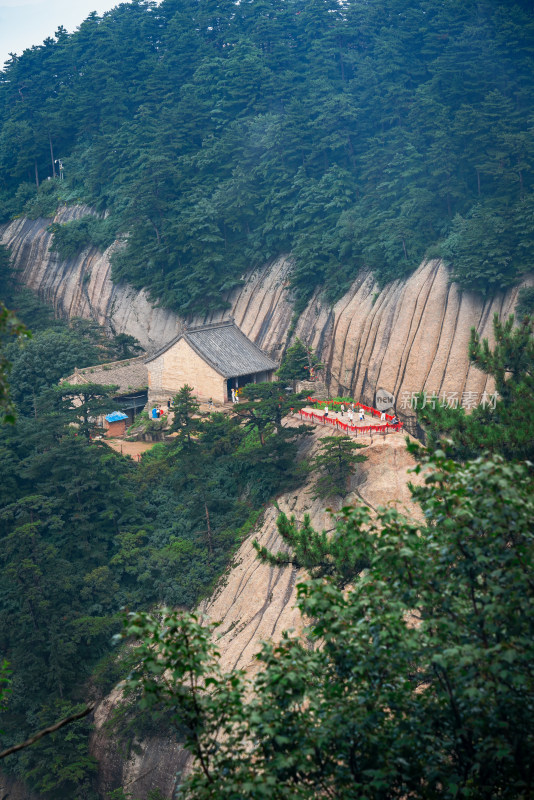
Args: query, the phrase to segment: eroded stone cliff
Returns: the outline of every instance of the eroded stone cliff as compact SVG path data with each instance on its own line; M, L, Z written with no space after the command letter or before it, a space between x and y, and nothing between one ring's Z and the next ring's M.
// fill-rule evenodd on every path
M517 298L517 287L488 299L474 293L462 292L450 282L447 268L437 260L422 264L408 279L391 283L380 292L371 274L360 273L348 293L333 306L327 305L317 292L299 318L294 332L313 345L327 366L327 377L331 393L347 392L367 403L373 403L378 387L393 392L404 405L412 392L422 391L461 395L470 392L480 396L487 387L485 377L469 365L467 351L470 328L474 325L480 333L491 338L491 323L494 311L504 316L512 312ZM148 351L160 347L176 334L183 321L170 310L152 307L145 292L139 292L124 284L114 285L111 280L110 256L114 245L103 254L91 248L74 259L63 261L49 251L50 235L47 230L50 220L19 219L0 229L1 240L11 248L14 263L24 283L53 304L59 314L92 318L114 330L135 335ZM229 311L207 315L203 321L213 321L230 312L242 330L273 357L280 357L286 343L293 315L293 305L289 286L290 258L282 257L245 277L244 284L228 296ZM55 221L64 222L87 213L87 207L61 209Z

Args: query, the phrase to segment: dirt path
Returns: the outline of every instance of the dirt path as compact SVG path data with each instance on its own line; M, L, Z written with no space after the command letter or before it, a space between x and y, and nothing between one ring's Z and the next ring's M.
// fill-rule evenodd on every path
M110 438L105 440L108 445L117 452L121 454L130 456L136 460L145 452L153 447L155 443L153 442L134 441L134 442L125 441L121 439Z

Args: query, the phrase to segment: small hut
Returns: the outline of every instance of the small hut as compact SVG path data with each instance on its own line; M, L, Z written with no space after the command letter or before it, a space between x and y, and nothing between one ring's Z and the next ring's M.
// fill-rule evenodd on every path
M124 435L126 430L126 423L128 419L128 415L122 412L118 411L107 415L104 418L104 426L106 429L106 436L111 437L119 437Z
M198 398L206 400L211 399L217 404L223 404L231 399L231 390L239 388L249 383L272 381L278 364L265 353L236 326L233 320L188 328L145 361L148 368L149 406L159 403L163 404L186 384L192 387Z

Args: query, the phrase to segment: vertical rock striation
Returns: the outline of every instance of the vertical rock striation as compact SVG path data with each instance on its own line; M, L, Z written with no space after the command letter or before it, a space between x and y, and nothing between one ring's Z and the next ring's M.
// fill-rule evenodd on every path
M475 293L459 291L456 285L449 282L449 272L441 261L424 262L408 279L392 282L380 291L370 273L360 273L348 293L332 306L328 305L317 292L299 317L294 332L314 346L327 367L327 378L331 393L347 393L373 404L377 388L384 388L406 402L412 392L456 393L460 400L463 392L481 393L491 388L483 375L470 366L466 355L471 325L490 339L493 314L507 315L512 312L517 298L518 287L485 299ZM49 251L50 235L47 230L50 220L18 219L0 229L1 240L11 248L14 264L23 282L52 304L59 315L92 318L117 333L123 332L136 336L146 350L151 351L165 344L179 331L184 321L170 310L152 306L146 292L136 290L124 283L112 284L110 258L117 242L103 254L92 247L71 260L63 261ZM283 256L245 276L242 286L228 294L228 309L196 318L194 323L216 321L231 313L239 327L254 341L272 356L279 359L283 353L293 318L293 306L289 285L291 262L289 257ZM54 221L65 222L90 212L86 206L61 209Z

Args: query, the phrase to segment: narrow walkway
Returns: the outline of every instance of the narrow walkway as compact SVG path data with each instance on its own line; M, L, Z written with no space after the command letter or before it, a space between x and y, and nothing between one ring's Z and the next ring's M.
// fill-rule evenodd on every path
M396 425L391 424L392 416L386 414L386 424L380 420L380 412L373 408L357 404L353 415L352 425L350 423L347 410L342 414L340 410L335 410L334 401L321 401L319 409L313 404L297 412L303 421L311 422L318 425L329 426L336 430L340 430L350 435L361 436L376 433L383 435L402 432L404 425L400 422ZM365 417L363 421L359 420L360 408L364 411ZM328 415L325 415L324 405L328 405Z

